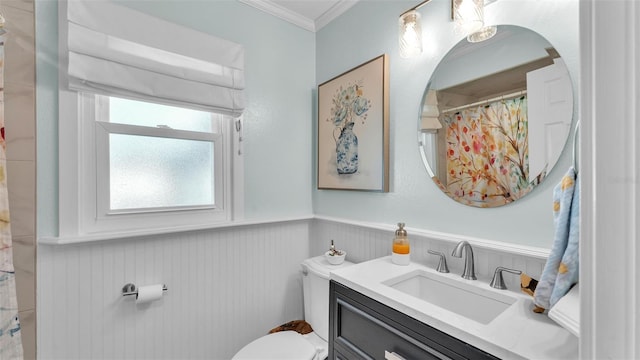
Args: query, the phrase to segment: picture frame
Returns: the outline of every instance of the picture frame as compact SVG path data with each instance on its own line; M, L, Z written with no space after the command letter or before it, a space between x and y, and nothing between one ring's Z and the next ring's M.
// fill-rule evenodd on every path
M323 83L318 86L317 174L317 189L349 190L389 192L389 63L387 54L382 54L343 73Z

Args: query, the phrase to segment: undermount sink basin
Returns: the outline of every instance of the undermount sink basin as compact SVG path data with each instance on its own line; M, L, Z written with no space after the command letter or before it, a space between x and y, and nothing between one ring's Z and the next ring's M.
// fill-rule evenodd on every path
M459 281L422 270L416 270L385 281L383 284L402 292L452 312L483 324L487 324L512 305L517 299L507 294L500 294L498 290L486 289Z

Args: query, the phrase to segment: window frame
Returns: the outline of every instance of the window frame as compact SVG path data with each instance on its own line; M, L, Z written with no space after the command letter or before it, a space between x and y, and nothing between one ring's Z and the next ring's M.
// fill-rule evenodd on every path
M110 97L96 94L92 105L90 102L87 106L94 106L95 126L96 139L97 189L96 205L97 209L97 216L101 219L114 215L205 209L216 209L214 213L224 211L224 161L223 157L224 135L224 121L228 121L224 115L209 113L214 130L210 132L204 132L155 127L142 126L110 122L109 105ZM118 210L111 209L110 202L111 189L110 176L111 169L110 142L110 134L133 135L147 137L200 141L208 142L212 144L214 150L213 165L213 176L212 191L215 203L208 205L167 206L154 208L135 208Z
M102 95L60 89L60 118L59 139L60 143L59 174L59 237L117 237L183 231L219 226L241 218L243 214L243 169L239 146L239 132L236 127L243 119L232 119L229 115L211 114L222 117L219 121L220 135L181 130L173 130L111 123L107 124L99 119L98 112L104 112L105 104L98 100ZM108 177L108 133L121 133L126 127L144 133L165 137L173 132L175 138L202 138L212 140L214 144L214 166L218 174L214 176L215 188L215 206L165 207L112 212L105 211L104 201L110 196L101 191L102 182Z

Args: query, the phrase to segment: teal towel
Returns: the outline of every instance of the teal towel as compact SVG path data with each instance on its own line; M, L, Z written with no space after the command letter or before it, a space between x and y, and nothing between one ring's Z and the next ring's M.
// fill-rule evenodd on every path
M569 291L572 286L578 282L579 254L579 182L575 170L572 167L553 190L554 222L555 229L553 245L534 295L534 302L539 308L550 309L562 297Z

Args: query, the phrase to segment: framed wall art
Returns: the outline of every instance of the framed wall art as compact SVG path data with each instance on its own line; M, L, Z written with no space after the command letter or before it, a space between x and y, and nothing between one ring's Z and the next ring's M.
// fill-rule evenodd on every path
M323 83L318 86L318 114L317 185L319 189L354 190L389 192L389 91L388 56L383 54Z

